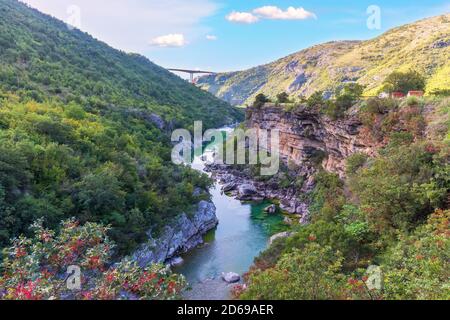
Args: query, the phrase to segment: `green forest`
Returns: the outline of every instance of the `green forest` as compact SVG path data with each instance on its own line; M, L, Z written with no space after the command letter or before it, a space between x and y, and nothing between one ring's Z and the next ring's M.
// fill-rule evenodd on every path
M10 239L22 233L29 234L28 226L38 218L44 218L48 227L57 227L64 218L75 217L82 222L91 221L113 226L109 233L117 243L117 253L128 253L145 239L147 230L155 232L178 214L186 212L200 199L192 195L195 187L207 188L211 182L208 178L187 168L175 166L171 163L171 145L169 132L176 128L192 128L194 120L202 120L205 129L238 121L242 117L240 112L210 94L198 89L141 56L116 50L78 30L69 30L65 24L13 0L0 0L0 121L0 247L6 246Z

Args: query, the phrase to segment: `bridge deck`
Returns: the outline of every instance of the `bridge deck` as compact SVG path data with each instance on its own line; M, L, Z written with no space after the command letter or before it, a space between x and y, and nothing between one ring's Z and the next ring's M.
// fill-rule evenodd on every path
M217 72L205 71L199 70L181 69L170 68L167 70L172 71L181 72L195 74L203 73L208 74L214 74Z

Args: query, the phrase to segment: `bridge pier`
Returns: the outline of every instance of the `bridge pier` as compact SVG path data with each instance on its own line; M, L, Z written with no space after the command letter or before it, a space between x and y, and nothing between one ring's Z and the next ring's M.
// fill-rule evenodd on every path
M181 69L177 69L171 68L166 70L172 71L185 73L189 74L190 82L190 83L194 84L195 83L194 79L194 75L197 74L216 74L216 72L204 71L199 70Z

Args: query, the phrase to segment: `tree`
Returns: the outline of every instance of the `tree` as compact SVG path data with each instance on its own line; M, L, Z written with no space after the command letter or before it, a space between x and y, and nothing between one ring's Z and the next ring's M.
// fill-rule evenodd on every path
M401 92L405 94L412 90L424 90L426 83L424 76L418 72L414 70L409 70L408 72L402 72L396 71L392 73L385 79L383 83L383 87L382 91L391 93L392 92Z
M384 282L383 295L385 299L409 299L432 300L441 299L446 300L450 300L450 244L449 231L448 227L450 223L450 210L444 211L438 210L429 217L427 224L421 226L410 235L401 237L396 245L392 247L385 256L383 265L385 284Z
M277 102L280 103L288 103L290 102L289 97L289 96L286 92L282 92L277 95Z
M311 108L317 107L321 107L324 103L323 92L321 91L316 91L309 97L308 98L306 101L307 106Z
M357 83L347 83L340 89L336 90L335 95L336 97L334 101L329 101L323 108L324 113L333 119L337 119L343 117L346 111L354 105L360 98L364 90L364 86Z
M257 108L261 108L265 103L269 102L269 100L266 95L265 95L261 93L255 97L255 100L253 106Z
M423 219L426 214L434 208L442 206L448 191L448 166L445 159L436 155L434 149L423 143L414 143L410 145L399 145L396 139L381 152L381 156L377 158L368 166L360 168L356 175L351 176L349 182L350 189L359 200L361 207L372 230L385 235L392 233L397 229L408 231L416 221Z
M180 292L185 286L184 276L173 274L162 265L152 265L145 269L140 268L133 262L124 260L111 266L111 255L115 245L108 237L107 233L110 228L94 223L88 223L81 225L75 219L69 219L61 223L61 229L58 233L43 227L43 220L39 220L31 226L34 235L29 238L22 236L13 240L11 247L5 249L5 257L0 267L3 273L0 277L0 299L13 300L81 299L85 300L98 299L106 300L121 299L172 299L179 298ZM69 289L67 285L69 266L78 266L81 270L81 288Z
M363 93L364 92L365 86L361 85L357 83L346 83L341 90L340 89L337 93L338 96L346 95L351 97L355 100L359 99Z

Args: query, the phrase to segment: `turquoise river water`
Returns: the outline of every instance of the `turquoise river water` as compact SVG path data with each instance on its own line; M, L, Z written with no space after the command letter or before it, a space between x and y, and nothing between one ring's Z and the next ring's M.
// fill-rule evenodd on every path
M217 210L216 214L219 220L219 226L204 236L205 244L191 251L183 256L184 263L173 271L183 274L193 288L184 295L188 299L228 299L230 287L220 279L221 272L235 272L242 275L248 270L256 256L267 247L268 240L273 234L284 230L282 214L269 215L263 210L271 203L267 202L257 203L244 203L222 193L220 185L216 182L210 191ZM205 165L200 157L196 157L192 167L203 172ZM211 160L214 146L208 146L205 152L206 162Z

